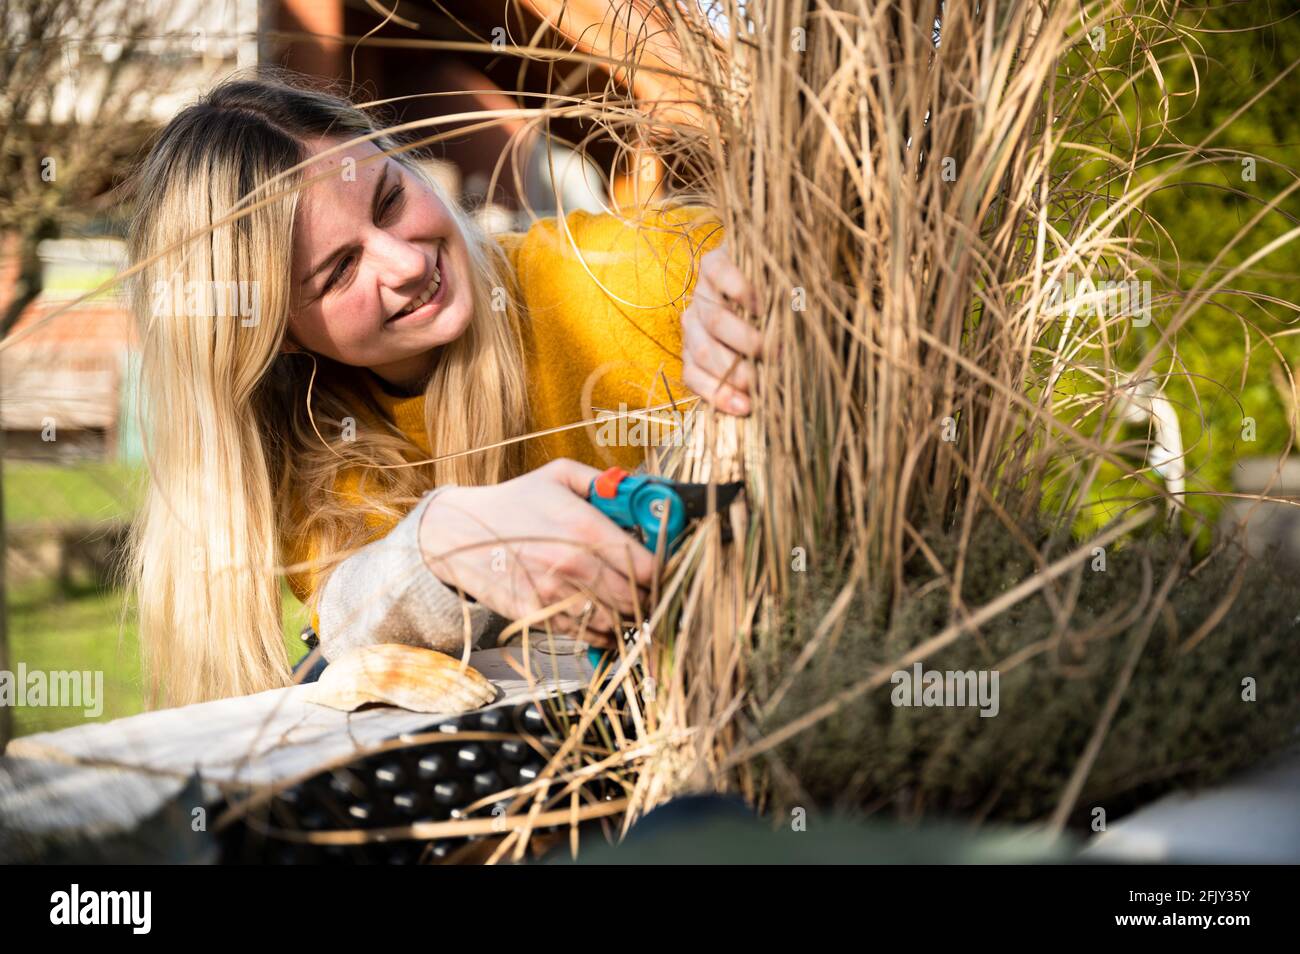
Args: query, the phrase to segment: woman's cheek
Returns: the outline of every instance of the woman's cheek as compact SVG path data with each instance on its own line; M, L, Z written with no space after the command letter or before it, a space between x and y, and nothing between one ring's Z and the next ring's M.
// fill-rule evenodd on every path
M373 347L377 336L376 332L381 323L375 300L363 294L357 294L338 301L331 310L329 325L330 337L344 353L344 358L364 359Z
M347 322L342 319L343 311L336 316L332 309L327 311L316 308L305 314L300 314L291 323L291 330L298 343L308 350L345 363L357 352L356 330L349 327Z

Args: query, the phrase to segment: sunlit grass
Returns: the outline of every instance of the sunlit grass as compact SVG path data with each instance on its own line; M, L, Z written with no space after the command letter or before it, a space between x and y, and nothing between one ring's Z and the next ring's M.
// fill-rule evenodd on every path
M135 624L130 614L122 621L123 591L82 586L60 595L54 582L41 579L18 586L7 595L11 667L16 672L20 662L30 670L103 672L104 694L102 715L88 720L82 709L43 707L14 708L15 736L73 727L92 721L106 721L143 712L145 705ZM306 613L286 587L283 594L284 641L290 661L297 661L307 652L299 636Z
M11 527L31 523L66 523L80 521L126 520L134 511L140 499L143 471L140 467L110 462L82 461L72 464L47 462L5 461L4 466L4 503L6 524Z

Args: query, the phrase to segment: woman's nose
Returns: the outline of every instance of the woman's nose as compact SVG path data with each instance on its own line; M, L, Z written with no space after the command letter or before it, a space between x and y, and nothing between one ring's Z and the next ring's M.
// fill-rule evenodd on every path
M372 243L371 251L380 283L385 287L401 292L418 292L417 283L431 275L431 260L429 254L419 246L381 230L376 233Z

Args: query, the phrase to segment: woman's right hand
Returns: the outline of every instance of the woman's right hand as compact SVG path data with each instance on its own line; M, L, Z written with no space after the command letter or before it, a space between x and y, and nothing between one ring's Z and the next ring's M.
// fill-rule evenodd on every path
M608 645L619 630L618 613L626 623L635 619L636 604L642 605L655 568L652 553L587 501L587 489L600 470L563 458L503 484L475 487L447 487L430 500L420 526L421 548L427 564L441 581L466 593L507 619L516 620L570 597L575 606L550 620L559 632L576 633L583 627L588 643Z

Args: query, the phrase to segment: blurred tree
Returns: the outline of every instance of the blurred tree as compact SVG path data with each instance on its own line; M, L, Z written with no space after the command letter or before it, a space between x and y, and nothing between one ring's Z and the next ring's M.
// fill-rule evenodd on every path
M1172 88L1197 91L1196 103L1170 122L1170 133L1189 147L1197 147L1222 124L1227 123L1200 154L1211 161L1188 171L1148 202L1147 211L1170 232L1156 256L1184 290L1192 289L1223 250L1228 249L1208 279L1218 278L1300 223L1300 192L1293 193L1227 249L1251 218L1294 182L1300 162L1300 116L1293 107L1300 87L1300 71L1296 69L1233 120L1228 119L1273 79L1300 60L1300 14L1288 3L1230 3L1184 13L1193 38L1202 45L1193 58L1173 57L1166 78ZM1178 353L1186 375L1171 382L1170 397L1180 404L1192 466L1204 487L1227 490L1232 488L1232 468L1238 457L1285 454L1293 443L1286 397L1273 384L1279 361L1265 335L1278 335L1275 344L1288 365L1295 370L1300 354L1294 335L1300 291L1296 244L1291 241L1262 259L1228 284L1241 294L1218 295L1186 324ZM1212 513L1217 502L1191 501L1198 509ZM1247 418L1256 422L1253 435L1242 423Z
M16 285L1 296L0 338L7 334L27 306L43 291L38 245L42 240L83 230L108 210L111 188L122 179L151 128L144 105L169 86L175 70L166 59L147 54L157 45L155 16L150 4L117 0L0 0L0 189L0 250L16 259Z

